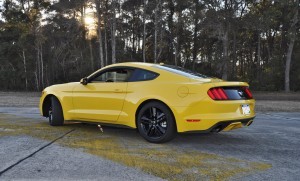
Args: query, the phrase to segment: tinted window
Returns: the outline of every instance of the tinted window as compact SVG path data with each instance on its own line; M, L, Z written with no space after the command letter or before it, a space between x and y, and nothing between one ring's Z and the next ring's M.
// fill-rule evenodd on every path
M154 65L154 67L161 69L177 74L187 77L192 78L210 78L207 76L202 74L186 69L185 69L181 67L170 65Z
M91 78L90 82L126 82L130 76L132 71L133 70L131 70L120 68L116 69L112 69L101 73L92 78Z
M141 81L153 80L154 79L158 76L158 74L147 70L139 69L135 69L131 76L131 78L129 80L130 82Z

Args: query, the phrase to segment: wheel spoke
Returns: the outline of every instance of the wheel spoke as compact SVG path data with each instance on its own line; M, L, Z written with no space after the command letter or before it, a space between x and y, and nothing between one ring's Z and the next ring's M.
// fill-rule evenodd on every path
M166 131L165 128L164 128L160 125L158 123L157 128L159 131L160 132L163 134L165 134Z
M158 126L155 126L155 130L157 130L155 132L159 135L157 136L162 136L164 133L160 130Z
M164 113L160 113L157 117L158 120L164 117L166 115Z
M159 114L157 118L157 122L159 123L163 121L165 121L166 117L164 113L160 113L162 114Z
M48 114L49 120L51 121L52 120L52 116L53 112L52 111L52 107L49 107Z
M150 135L148 136L155 136L155 128L153 126L150 132Z
M156 107L151 107L150 110L150 115L154 118L156 118L157 114L157 110Z
M152 125L148 127L150 128L147 130L147 135L149 136L153 135L153 130L154 130Z
M151 119L150 119L145 116L141 117L141 123L149 125L151 121Z

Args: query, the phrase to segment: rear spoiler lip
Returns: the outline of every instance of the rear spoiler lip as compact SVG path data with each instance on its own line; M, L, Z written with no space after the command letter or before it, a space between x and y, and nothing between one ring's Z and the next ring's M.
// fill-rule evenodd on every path
M214 81L206 82L196 81L194 82L189 83L192 84L202 84L209 85L210 88L215 87L240 87L238 86L243 87L249 87L249 84L246 82L237 82L231 81L233 82L229 81L224 81L212 82Z
M245 82L233 82L223 81L225 82L212 83L217 87L225 87L229 86L227 87L235 86L239 86L243 87L244 86L249 87L249 84Z

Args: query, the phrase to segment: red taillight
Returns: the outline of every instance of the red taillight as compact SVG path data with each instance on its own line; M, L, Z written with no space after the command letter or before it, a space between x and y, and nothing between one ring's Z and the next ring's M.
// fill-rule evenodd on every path
M244 90L247 96L247 98L252 99L253 97L253 96L249 88L247 87L245 87Z
M216 98L213 94L211 90L208 90L208 94L214 101Z
M228 98L225 92L222 88L218 88L218 91L221 96L223 100L227 100Z
M210 97L214 100L228 100L228 97L223 89L224 88L220 88L221 87L217 88L212 88L208 90L208 93L209 97Z
M212 89L212 92L218 101L219 99L220 101L221 97L218 91L217 92L217 88L213 88L215 89Z
M244 86L240 87L231 87L227 86L229 87L216 87L209 89L207 93L211 99L216 100L242 100L253 99L253 95L252 94L248 87Z

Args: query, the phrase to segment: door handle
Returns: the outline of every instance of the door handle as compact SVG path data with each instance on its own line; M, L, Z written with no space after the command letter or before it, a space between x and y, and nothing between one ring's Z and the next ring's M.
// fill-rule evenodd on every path
M114 92L116 93L120 93L124 91L121 89L115 89Z

